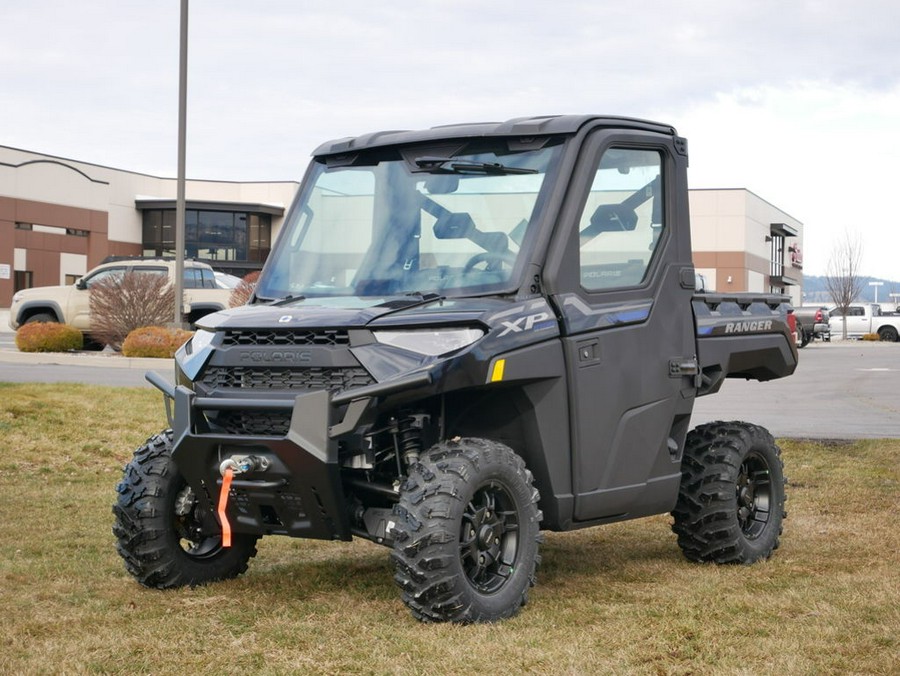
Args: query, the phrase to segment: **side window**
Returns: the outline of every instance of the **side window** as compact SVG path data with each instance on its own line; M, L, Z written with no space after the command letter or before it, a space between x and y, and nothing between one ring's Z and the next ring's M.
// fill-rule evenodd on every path
M118 267L106 268L97 272L84 280L87 288L91 288L96 283L104 279L109 279L115 277L120 277L124 275L126 270L124 266Z
M144 276L159 276L166 277L168 273L166 267L134 267L129 269L129 273Z
M183 271L183 284L184 288L188 289L201 288L202 284L200 278L200 269L185 267Z
M218 287L215 281L214 271L204 268L200 268L199 271L201 279L201 284L199 285L203 288L210 288L214 289Z
M580 240L579 257L581 285L585 290L594 291L640 285L646 276L664 228L662 157L660 151L634 148L609 148L602 156L579 223Z

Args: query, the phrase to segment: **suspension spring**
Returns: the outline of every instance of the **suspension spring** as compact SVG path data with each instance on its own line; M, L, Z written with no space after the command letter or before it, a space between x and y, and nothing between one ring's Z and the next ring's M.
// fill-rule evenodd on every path
M397 431L396 442L405 464L409 467L418 462L422 449L422 443L421 430L422 420L414 416L409 416L397 420Z

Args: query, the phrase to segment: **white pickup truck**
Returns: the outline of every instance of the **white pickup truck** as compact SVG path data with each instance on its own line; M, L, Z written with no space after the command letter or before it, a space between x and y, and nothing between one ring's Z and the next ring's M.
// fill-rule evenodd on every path
M172 283L175 278L175 261L168 259L124 259L106 262L94 268L71 285L37 287L21 290L15 293L10 310L9 325L14 330L23 324L31 322L58 322L70 325L89 335L91 328L90 305L90 287L103 278L130 273L161 275L167 276ZM216 282L213 270L209 265L195 261L184 261L184 306L185 320L193 324L199 317L228 308L231 290L220 288Z
M848 306L846 316L842 315L840 308L831 309L829 322L831 334L835 337L843 337L844 328L846 324L846 338L858 338L868 334L877 333L882 341L896 342L900 336L900 315L891 315L883 314L879 304L853 304Z

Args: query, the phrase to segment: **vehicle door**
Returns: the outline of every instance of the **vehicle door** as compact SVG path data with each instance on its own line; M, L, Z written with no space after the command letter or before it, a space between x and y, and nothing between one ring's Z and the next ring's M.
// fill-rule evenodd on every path
M846 316L840 315L838 308L834 312L838 313L836 318L838 335L843 335L844 324L846 324L847 336L860 336L870 332L871 319L867 314L864 307L859 305L848 306Z
M562 318L564 351L568 373L576 521L617 518L668 511L674 504L680 479L680 458L694 397L695 335L691 302L696 278L691 260L684 171L676 171L676 162L686 163L686 157L677 157L673 144L653 134L599 132L586 145L575 171L559 226L564 240L556 242L548 260L548 272L555 277L553 300Z
M125 274L126 266L120 265L101 269L81 279L73 286L68 298L66 316L70 318L69 323L73 326L83 331L89 331L91 327L90 314L90 296L91 288L101 281L116 278L120 278Z
M163 266L136 266L128 269L128 274L133 274L138 275L138 279L147 280L142 283L161 283L160 280L169 281L169 272L167 267Z

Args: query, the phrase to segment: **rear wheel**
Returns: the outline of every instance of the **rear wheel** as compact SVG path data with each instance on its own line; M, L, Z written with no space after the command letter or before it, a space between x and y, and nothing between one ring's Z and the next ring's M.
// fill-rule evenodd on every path
M172 458L172 430L167 430L150 439L134 453L134 459L126 466L123 478L117 488L119 497L112 509L116 517L113 532L117 539L117 550L124 560L126 569L143 585L162 589L188 585L192 586L234 577L246 571L249 559L256 554L257 535L236 534L232 536L232 547L222 547L221 533L204 529L204 515L193 491L179 472Z
M750 563L769 557L778 546L784 517L785 483L780 450L767 430L751 424L738 422L726 423L719 422L700 426L688 434L682 468L682 479L678 501L672 514L674 518L673 530L678 536L678 543L686 557L693 561L713 561L719 563Z
M891 326L885 326L878 329L878 334L881 341L890 342L898 342L898 333L897 329Z
M402 484L395 514L393 561L396 569L395 580L403 591L403 599L415 617L423 621L490 622L513 616L526 601L529 588L534 585L540 537L539 528L541 513L537 505L539 497L522 459L505 445L480 439L463 439L436 444L410 471L410 477Z

